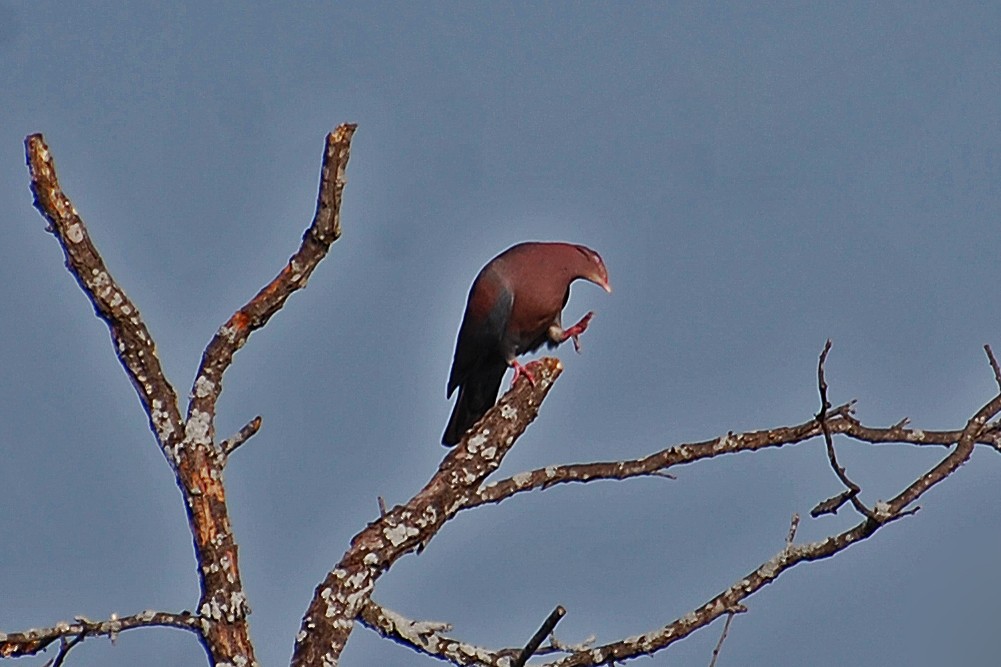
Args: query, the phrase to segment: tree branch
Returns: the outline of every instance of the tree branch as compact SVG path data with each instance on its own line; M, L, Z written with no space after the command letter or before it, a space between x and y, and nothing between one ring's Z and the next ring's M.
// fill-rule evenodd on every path
M252 332L262 327L280 309L291 294L305 286L309 276L340 234L340 203L355 125L343 124L326 137L316 211L298 249L277 276L223 325L205 348L191 392L186 421L185 443L190 453L182 467L185 487L193 489L189 510L202 582L202 596L198 607L201 614L221 622L211 627L220 630L218 634L206 638L217 662L256 663L245 620L249 611L239 572L237 549L225 500L225 489L222 483L222 466L228 445L218 448L214 446L216 404L222 390L222 376L232 363L234 353L243 346Z
M541 644L554 630L556 626L566 613L565 608L559 605L550 613L537 631L530 639L511 664L511 667L523 667L532 656L538 651Z
M976 440L987 422L1001 411L1001 394L980 409L968 422L958 439L956 448L928 472L919 477L889 502L876 504L873 514L849 530L810 544L798 545L788 542L783 550L769 560L697 609L655 631L575 653L550 664L561 667L608 664L654 653L665 648L741 605L742 601L773 581L785 571L800 563L828 558L856 543L870 537L887 524L914 513L910 505L931 488L944 480L969 458Z
M517 649L509 649L505 651L496 651L460 641L442 634L452 630L452 626L447 623L411 620L394 611L381 606L369 598L363 602L358 618L359 622L386 638L420 653L463 667L477 665L485 665L493 667L510 667L499 662L505 657L510 661L512 655L517 653Z
M111 275L93 243L84 222L59 184L52 156L41 134L32 134L25 139L26 158L35 207L49 223L48 231L54 234L64 253L67 267L93 305L96 313L109 327L116 354L134 387L149 418L151 427L165 455L173 467L177 465L176 449L183 436L184 430L176 393L165 377L156 353L156 347L138 309Z
M1001 410L1001 394L978 411L956 438L958 446L929 472L919 477L893 500L887 503L877 503L873 515L850 529L822 540L798 546L793 541L798 517L794 518L784 548L771 559L698 608L657 630L596 647L576 649L572 654L548 664L561 667L610 664L654 653L664 649L724 615L743 609L742 602L798 563L828 558L871 536L884 526L914 512L909 505L922 494L956 470L969 456L978 437L987 422ZM459 649L462 644L434 633L434 640L408 641L402 642L424 652L461 666L477 662L496 666L500 658L508 657L508 650L492 651L472 646L466 652ZM905 432L898 426L882 430L886 442L935 442L956 436L956 432L937 432L919 437L912 432ZM774 429L750 434L747 445L772 446L762 435L782 430ZM851 426L852 421L841 416L842 423ZM718 439L702 445L709 449ZM450 647L452 652L440 650L443 645ZM809 427L810 422L790 430ZM369 625L379 625L370 619L365 621ZM818 430L817 420L812 420L812 426ZM715 451L705 457L725 452ZM742 437L729 434L727 438ZM870 436L872 428L865 431ZM810 437L818 435L815 430Z
M836 513L845 501L849 501L858 512L864 516L872 519L872 512L857 498L862 489L848 477L844 468L839 464L834 447L832 434L827 419L828 411L831 407L827 392L828 386L825 377L825 363L832 346L832 341L828 339L819 358L818 367L818 385L821 402L821 408L816 417L823 433L829 463L838 478L846 488L847 491L820 505L825 507L825 513ZM816 517L820 513L812 513Z
M112 638L121 632L144 627L171 627L201 633L208 621L186 612L176 613L148 610L133 615L120 618L113 616L109 619L101 621L92 621L78 616L74 623L61 622L52 627L28 630L23 632L6 634L0 633L0 658L12 658L34 655L43 650L57 640L73 637L88 637L107 636Z
M248 302L234 313L218 331L205 349L191 392L191 399L188 409L188 421L204 425L203 437L208 443L214 439L214 419L216 402L222 390L222 377L232 362L234 354L245 344L251 333L264 326L294 292L304 288L311 274L341 233L340 208L342 193L346 183L346 169L350 154L350 143L357 126L353 124L343 124L326 137L316 209L312 222L303 235L301 244L279 273Z
M477 665L484 665L496 667L517 667L514 662L525 649L514 648L490 649L465 642L443 634L452 631L452 625L444 622L412 620L395 611L385 608L370 598L363 603L357 619L361 624L388 639L422 654L463 667ZM539 644L550 634L565 612L559 613L560 607L553 611L531 641L539 640ZM534 655L572 652L576 647L556 645L555 637L553 643L542 647L536 645L532 651Z
M522 492L573 482L583 483L599 480L618 480L658 474L671 467L721 455L798 443L815 437L821 432L815 418L800 425L738 434L732 433L707 441L680 444L637 459L551 466L521 473L479 488L465 497L462 509L468 509L490 503L496 503ZM845 404L833 412L843 417L848 413L850 406Z
M795 565L805 561L812 561L830 557L859 541L871 536L882 524L867 520L848 531L808 545L788 545L771 559L698 608L664 626L660 629L575 653L549 664L554 666L569 667L610 664L652 654L664 649L711 623L721 616L728 614L743 601L774 580L784 572Z
M792 443L823 433L828 444L831 431L841 431L859 440L876 442L955 443L956 447L938 464L914 481L889 502L880 502L864 516L863 521L847 531L807 545L794 545L796 518L791 526L785 547L781 552L704 605L656 631L576 652L551 664L560 666L610 664L657 652L741 606L743 601L798 563L831 557L855 543L870 537L885 525L915 513L919 508L911 505L923 494L957 470L970 456L976 443L983 442L996 447L996 435L988 424L1001 410L1001 394L992 399L973 416L962 431L926 432L904 429L901 422L888 429L864 428L850 416L846 405L836 409L836 420L828 420L822 353L819 370L822 404L821 414L805 424L795 427L753 432L737 436L733 434L707 442L675 447L636 461L553 467L519 475L482 488L464 499L464 509L488 502L496 502L522 491L568 481L589 481L593 479L618 479L650 473L668 466L737 451L746 451Z
M353 538L351 546L338 564L317 587L298 634L292 664L297 667L336 664L364 603L369 597L377 579L402 555L423 548L449 519L459 511L464 494L477 486L498 467L516 440L536 417L539 407L563 369L558 359L545 358L530 365L536 381L534 385L523 382L510 389L445 458L428 484L406 504L392 508Z
M221 392L222 377L237 349L281 307L292 293L304 287L310 274L340 234L340 206L351 139L356 126L344 124L327 136L315 215L298 249L281 272L223 326L206 347L190 396L187 419L181 420L176 393L164 376L155 351L155 345L136 308L109 274L75 208L59 187L51 155L40 134L26 138L26 152L36 207L46 217L66 256L68 268L94 304L97 314L108 323L119 359L136 388L164 454L172 466L183 497L196 552L201 595L198 605L199 615L216 622L204 624L200 637L214 664L229 663L251 666L257 665L246 619L250 611L240 577L237 549L227 508L222 474L226 456L259 427L259 422L252 422L233 439L218 447L214 444L216 403Z
M262 423L262 417L258 415L244 426L239 432L219 444L219 449L223 456L227 457L250 438L254 436L260 430Z
M83 641L86 635L84 634L80 634L68 642L65 637L60 640L60 647L56 657L46 663L45 667L61 667L70 650Z
M739 612L731 611L727 615L721 635L713 651L709 667L715 667L723 644L726 638L734 615Z
M996 382L998 386L1001 390L1001 366L999 366L998 362L989 344L985 344L984 349L989 361L991 367L993 371Z
M556 465L524 472L480 487L465 498L462 509L470 509L485 504L496 503L520 493L573 482L582 483L604 480L616 480L655 475L673 467L723 455L798 444L823 434L815 417L798 425L736 434L732 432L710 440L678 444L646 456L628 460ZM871 444L909 444L923 446L952 446L960 439L963 431L930 431L902 428L898 425L882 428L864 426L850 415L851 405L847 404L830 410L827 423L831 433L842 434L859 441ZM997 432L984 430L975 441L1000 451Z
M889 502L876 504L875 511L886 516L894 516L900 513L935 485L942 481L954 472L971 457L975 444L981 436L987 422L1001 412L1001 394L999 394L977 412L968 422L957 441L957 447L937 465L918 479Z

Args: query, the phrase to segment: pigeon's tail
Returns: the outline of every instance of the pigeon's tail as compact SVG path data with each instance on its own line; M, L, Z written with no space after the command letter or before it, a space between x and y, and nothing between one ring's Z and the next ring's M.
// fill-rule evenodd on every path
M467 378L459 388L458 397L442 439L442 444L446 446L455 446L470 428L495 404L497 396L507 365L502 363L485 369L481 369Z

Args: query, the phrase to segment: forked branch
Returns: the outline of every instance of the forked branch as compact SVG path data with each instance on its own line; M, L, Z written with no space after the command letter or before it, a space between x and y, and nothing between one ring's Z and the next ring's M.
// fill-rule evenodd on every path
M353 538L350 548L318 587L303 619L291 663L298 667L336 664L351 632L356 618L370 595L377 579L405 554L423 548L460 509L465 494L476 487L498 467L516 440L536 417L540 406L563 369L558 359L546 358L530 365L536 383L519 382L494 406L445 458L432 478L408 503L390 509Z
M818 385L821 402L821 407L816 417L823 433L829 463L838 478L846 488L846 491L818 506L826 508L824 512L818 512L816 508L810 515L816 517L823 513L836 513L841 506L848 500L860 514L869 518L873 518L871 510L864 505L858 497L862 489L849 478L844 468L838 462L831 432L828 422L828 410L832 407L828 397L828 386L825 376L825 366L827 358L832 346L832 341L828 338L819 358L818 367Z
M214 437L214 418L217 400L222 390L222 377L232 362L235 352L243 346L251 334L265 325L293 293L305 287L314 269L327 254L330 247L341 235L340 208L343 190L346 184L346 169L350 153L350 143L357 126L353 124L343 124L327 136L324 153L316 208L312 222L304 233L299 247L278 274L249 301L235 312L217 332L204 351L191 391L191 400L188 407L188 421L205 424L204 437L210 443Z
M340 234L340 203L354 125L342 125L327 136L316 211L297 251L278 275L221 327L204 352L191 394L186 418L182 418L175 390L165 377L156 353L156 346L135 305L111 275L96 248L80 215L59 186L52 156L41 135L30 135L24 143L36 208L45 216L66 257L66 265L110 329L117 354L138 394L158 442L172 468L183 497L196 552L201 593L195 627L214 664L256 665L246 619L249 609L241 581L236 546L229 517L222 473L227 455L258 430L261 420L255 419L230 440L216 445L214 420L224 372L251 332L263 326L305 282ZM96 634L88 631L73 636Z
M672 468L719 456L799 444L824 434L816 418L794 426L728 434L704 441L681 443L640 458L612 461L555 465L524 472L482 486L465 497L462 509L470 509L485 504L496 503L518 494L568 483L587 483L605 480L621 480L637 477L657 476ZM871 427L863 425L851 415L851 403L829 410L826 421L831 434L842 434L860 442L877 445L896 444L947 447L955 445L964 432L956 430L938 431L903 428L898 425L890 427ZM999 450L999 435L996 430L986 429L976 439L976 444Z

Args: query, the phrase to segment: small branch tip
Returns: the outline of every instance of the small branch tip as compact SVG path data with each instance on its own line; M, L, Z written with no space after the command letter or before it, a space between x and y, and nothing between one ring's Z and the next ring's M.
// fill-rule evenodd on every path
M792 516L786 542L788 546L791 546L794 542L800 521L800 516L798 513L794 513Z
M548 616L538 630L532 637L512 663L510 667L524 667L528 660L540 647L544 639L552 633L556 626L565 615L567 610L561 605L558 605Z
M998 362L989 344L985 344L984 349L988 357L996 382L1001 390L1001 366L999 366Z
M244 426L238 433L219 444L219 448L225 458L227 457L259 431L263 423L262 416L258 415Z

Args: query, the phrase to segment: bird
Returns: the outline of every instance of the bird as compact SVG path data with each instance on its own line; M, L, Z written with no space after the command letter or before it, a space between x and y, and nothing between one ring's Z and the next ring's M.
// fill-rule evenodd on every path
M600 254L586 246L560 242L524 242L508 248L485 265L472 283L458 335L446 393L448 399L458 389L458 397L442 438L442 445L455 446L462 437L495 403L503 377L508 367L514 368L513 385L523 376L534 385L534 376L516 359L520 355L534 351L545 344L552 349L570 338L579 353L579 335L585 331L593 315L590 311L572 327L563 329L561 313L569 298L570 286L576 279L584 279L611 293L607 270Z

